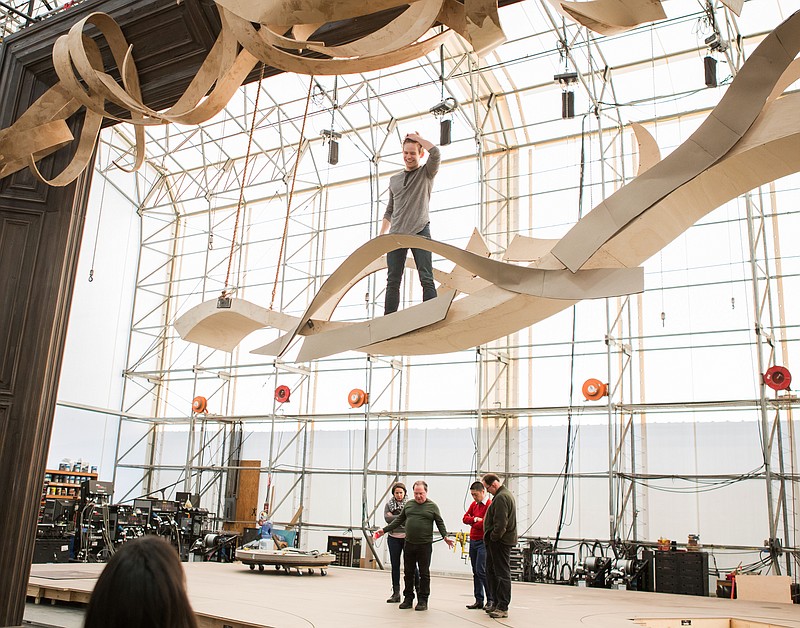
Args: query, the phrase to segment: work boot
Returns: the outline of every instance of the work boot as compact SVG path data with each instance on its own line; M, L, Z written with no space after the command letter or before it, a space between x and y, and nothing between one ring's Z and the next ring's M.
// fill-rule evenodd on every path
M399 588L394 588L393 591L392 595L385 601L388 603L399 603L401 600Z
M415 608L415 611L426 611L428 608L427 600L419 600Z
M398 608L401 609L408 609L412 608L413 604L413 598L405 598L400 604Z

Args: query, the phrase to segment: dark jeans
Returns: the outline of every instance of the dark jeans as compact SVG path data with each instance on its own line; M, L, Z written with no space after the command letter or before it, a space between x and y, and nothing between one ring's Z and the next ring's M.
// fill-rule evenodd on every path
M390 557L392 577L392 582L393 590L400 591L400 571L402 555L405 539L388 536L388 548Z
M415 577L415 570L418 569L419 573L419 581L417 587L417 596L419 601L427 602L430 594L430 566L432 555L432 543L417 544L406 541L404 548L404 578L405 586L403 594L405 599L414 599Z
M385 297L385 315L398 311L400 297L400 288L407 256L408 248L401 248L387 253L387 260L388 276ZM411 250L414 258L423 292L423 302L437 297L437 292L434 283L431 252L421 249L412 248ZM417 235L431 239L430 227L428 223Z
M470 540L469 545L469 555L472 567L474 588L474 595L476 602L483 603L485 598L490 604L494 600L490 592L487 584L486 571L486 548L483 540Z
M511 546L485 538L487 575L487 579L489 595L497 609L507 611L511 600L511 589L510 558Z

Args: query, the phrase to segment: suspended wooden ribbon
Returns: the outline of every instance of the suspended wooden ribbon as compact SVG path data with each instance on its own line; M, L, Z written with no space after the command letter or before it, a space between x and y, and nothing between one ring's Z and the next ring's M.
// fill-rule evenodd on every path
M477 54L485 54L505 40L497 16L497 0L465 0L464 4L453 0L375 0L369 4L359 0L345 0L333 3L323 0L272 1L255 3L242 0L217 0L222 29L207 58L178 102L166 111L158 112L144 104L132 49L116 22L105 13L93 13L76 23L67 34L58 38L53 48L53 64L60 81L35 102L12 126L0 131L0 179L29 166L35 177L52 186L65 186L76 180L91 161L103 118L134 124L135 132L134 171L141 166L144 158L144 126L170 123L199 124L212 118L224 108L258 61L285 71L314 75L337 75L379 70L430 54L454 32L473 43ZM404 6L408 7L389 24L349 44L334 46L281 35L291 25L293 35L311 34L325 23L362 16L382 9ZM35 162L69 144L74 140L65 120L83 109L85 117L75 154L65 169L50 180L44 179ZM89 26L95 27L107 44L121 79L121 84L105 70L99 44L83 34ZM107 100L130 113L126 119L113 115L104 108ZM439 21L451 29L423 39ZM328 56L323 59L301 56L303 49ZM260 23L258 31L251 22Z
M571 1L561 1L559 8L576 22L602 35L611 35L629 30L638 25L667 18L660 0L591 0L577 2Z

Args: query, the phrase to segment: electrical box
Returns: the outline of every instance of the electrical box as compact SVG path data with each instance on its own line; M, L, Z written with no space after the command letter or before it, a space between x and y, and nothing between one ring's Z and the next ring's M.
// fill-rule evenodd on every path
M34 547L33 564L56 563L65 563L69 562L69 558L70 550L69 546L70 542L68 539L36 539Z
M361 547L362 540L360 538L333 536L329 536L328 539L327 551L331 553L336 557L333 564L346 567L360 567Z
M693 551L656 551L654 558L655 592L704 596L709 596L709 586L708 553Z

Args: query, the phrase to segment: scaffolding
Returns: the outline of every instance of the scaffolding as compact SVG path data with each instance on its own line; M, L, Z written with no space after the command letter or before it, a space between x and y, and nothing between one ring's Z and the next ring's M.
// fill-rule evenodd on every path
M227 285L226 266L231 262L232 294L289 313L302 311L331 271L359 243L375 236L384 209L387 177L400 167L394 155L403 129L429 124L429 106L446 96L456 100L454 148L443 160L433 217L434 232L462 246L476 226L493 257L501 257L516 234L551 238L632 177L632 156L626 147L631 106L621 94L626 72L656 73L654 58L631 59L623 69L611 57L622 40L600 40L542 5L523 14L537 16L539 31L509 42L515 53L479 61L457 42L415 63L376 74L313 78L282 75L243 88L222 114L201 128L148 128L148 159L132 185L121 186L112 164L131 160L133 140L122 127L104 132L96 178L125 196L140 216L140 245L115 455L116 501L183 490L199 493L221 521L230 518L242 461L258 457L263 486L275 487L274 517L297 526L298 536L334 530L369 535L381 522L382 506L394 481L404 477L436 477L448 491L463 491L483 472L498 471L519 498L520 531L530 536L552 526L554 505L545 499L551 487L592 503L609 541L653 541L649 490L659 478L649 470L649 418L724 415L759 419L764 470L679 473L693 482L762 482L766 488L773 571L793 574L791 552L797 545L798 479L792 395L769 396L760 378L770 363L789 365L796 329L786 314L784 276L777 226L786 210L779 187L746 196L746 217L755 338L745 329L726 329L741 347L755 346L757 395L695 400L689 392L669 400L649 398L658 350L695 350L694 341L715 331L653 332L650 301L658 291L576 307L558 319L562 329L527 330L454 356L387 357L347 354L303 364L248 353L265 342L268 331L229 354L182 342L171 327L176 317L197 303L216 298ZM369 318L382 313L383 278L374 274L360 282L340 304L336 321ZM548 76L574 70L583 109L574 121L558 117L558 86ZM691 126L714 105L711 95L691 94L682 110L653 113L656 123ZM465 450L455 467L420 455L439 429ZM604 373L610 392L603 406L586 404L579 395L584 372ZM334 489L356 506L330 515L313 506ZM581 439L593 439L601 424L606 449L580 461ZM347 409L344 398L352 387L369 392L369 404ZM405 306L420 300L414 274L408 273L404 285ZM341 163L327 163L324 148L338 133ZM522 86L515 66L536 61L537 72ZM469 395L446 394L441 377L452 377L453 386L470 384ZM560 468L567 420L575 422L565 444L577 458ZM677 46L664 55L684 59L702 49ZM280 403L272 392L282 384L291 390L291 403ZM542 444L559 443L558 465L549 460ZM702 288L702 281L674 282L673 291ZM206 397L209 413L192 412L193 398ZM475 176L463 184L445 173L471 170ZM546 163L557 147L570 153L562 162ZM689 17L665 23L664 29L688 26ZM667 98L654 87L645 106ZM728 40L738 27L724 12ZM654 34L642 27L633 35L646 42ZM736 67L739 49L729 49L730 68ZM535 104L553 104L546 115ZM251 135L251 155L243 150ZM233 228L241 210L241 229Z

